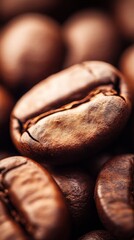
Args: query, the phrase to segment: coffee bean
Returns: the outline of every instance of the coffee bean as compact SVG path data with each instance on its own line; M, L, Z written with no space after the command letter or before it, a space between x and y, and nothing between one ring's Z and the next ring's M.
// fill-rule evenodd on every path
M134 239L134 170L133 172L134 166L134 155L120 155L115 157L106 163L100 173L97 181L95 193L95 197L97 209L100 217L104 225L115 238L120 239Z
M1 240L14 239L26 239L59 240L70 240L69 235L70 227L68 210L63 197L56 183L47 171L33 161L24 157L14 156L0 161L0 227L0 232Z
M68 169L67 167L64 169L53 169L52 171L52 175L62 191L64 196L65 197L72 217L73 229L73 233L76 234L84 232L88 229L91 229L93 225L93 222L95 222L95 210L93 198L94 187L94 183L92 179L87 172L83 169L70 167ZM93 218L94 215L94 220Z
M13 221L9 214L8 210L7 210L5 205L1 199L0 200L0 235L2 240L6 240L10 239L17 240L28 240L28 239L19 225ZM15 217L14 215L13 217Z
M107 63L99 62L85 62L79 65L75 65L46 79L37 85L23 96L19 101L12 112L11 129L12 138L16 146L22 154L33 157L35 159L43 161L49 160L50 163L63 163L76 161L88 154L92 155L115 138L124 126L129 116L130 108L129 96L126 85L121 74L113 67Z
M54 0L0 0L0 60L0 240L86 240L134 240L134 190L133 173L134 151L134 119L133 45L134 34L133 27L133 0L94 0L86 1L76 0L72 1ZM15 146L14 147L9 135L9 119L11 110L14 104L13 98L16 100L43 78L45 79L24 95L16 105L11 115L11 134ZM92 60L102 60L116 65L123 74L109 64L102 62L81 62ZM81 63L54 75L49 75L75 63ZM96 179L95 197L93 196ZM61 27L54 19L62 23ZM19 153L27 157L19 157ZM113 4L115 7L113 15ZM28 155L33 160L28 159ZM38 161L38 164L32 160Z
M81 11L71 16L65 23L63 26L63 34L65 43L67 49L65 58L64 67L68 67L74 64L89 60L97 60L109 62L114 63L118 55L120 47L120 43L118 33L116 27L108 15L103 12L95 10L88 9Z
M63 55L63 46L60 28L60 26L52 19L50 17L37 14L26 14L16 18L7 24L3 30L1 36L1 50L0 54L1 62L1 72L4 83L13 91L18 94L25 91L30 88L36 83L53 73L59 70L61 63Z

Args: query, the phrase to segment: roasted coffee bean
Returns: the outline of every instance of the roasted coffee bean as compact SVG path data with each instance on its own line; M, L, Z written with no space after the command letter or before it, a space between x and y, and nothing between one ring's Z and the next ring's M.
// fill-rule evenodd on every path
M71 17L65 23L63 27L63 35L67 50L66 53L64 67L68 67L74 64L89 60L97 60L109 62L114 63L117 56L118 56L120 43L118 33L116 27L112 21L109 16L100 11L85 10L75 14Z
M65 198L66 198L69 210L72 217L73 229L73 233L75 234L79 234L84 232L88 229L91 229L93 225L93 222L95 222L95 208L93 199L94 187L94 183L92 179L87 172L83 169L71 167L68 168L62 169L53 169L52 171L52 175L62 191Z
M120 69L122 73L126 76L126 80L127 82L131 93L133 104L134 106L134 45L131 46L125 50L125 51L122 55L120 61Z
M4 147L2 146L4 145L3 140L6 140L9 134L9 120L11 111L14 105L14 101L12 96L4 87L0 85L0 147Z
M108 64L103 62L96 62L92 61L76 65L49 77L35 86L20 99L12 112L11 121L11 132L14 143L21 153L27 156L31 156L38 161L45 161L49 160L50 163L63 164L80 160L85 155L89 154L91 156L101 149L115 138L124 126L129 116L130 110L130 106L129 95L127 91L127 87L121 74L115 68Z
M1 35L1 50L0 54L1 64L1 71L3 82L12 90L18 94L19 89L24 93L27 89L31 88L34 84L53 73L59 70L61 63L63 55L63 46L60 28L60 26L52 19L50 17L37 14L26 14L16 18L7 24L3 31Z
M5 118L7 109L5 103L12 102L6 95L2 96L0 91L0 240L110 240L134 240L134 188L133 175L134 149L134 106L133 57L134 23L133 0L92 0L88 1L74 0L0 0L0 50L0 84L8 89L9 93L16 100L37 83L43 80L19 100L11 115L11 134L15 146L13 148L9 133L9 123L10 109ZM113 67L103 62L82 62L91 60L105 61L113 64L119 68L122 74ZM50 75L75 63L79 64L54 75ZM59 26L52 17L60 22L63 26ZM114 16L110 15L115 5ZM97 183L94 197L94 186L97 179ZM27 157L18 157L19 153ZM31 156L32 160L26 158ZM5 119L2 123L1 119Z
M115 238L111 236L112 235L108 232L103 230L95 230L97 231L93 231L86 234L82 237L78 240L115 240Z
M95 193L95 197L97 209L100 217L104 225L115 238L120 239L134 239L134 170L133 172L134 166L134 155L118 155L106 163L103 168L98 177Z
M0 235L1 240L13 239L14 240L25 239L56 240L70 240L69 234L70 228L69 216L66 204L59 188L48 172L39 165L33 161L24 157L15 156L13 157L7 158L0 161Z

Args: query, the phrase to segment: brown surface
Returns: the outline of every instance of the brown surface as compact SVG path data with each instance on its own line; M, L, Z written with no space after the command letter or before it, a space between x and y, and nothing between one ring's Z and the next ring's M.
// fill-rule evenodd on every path
M31 160L24 157L19 157L11 157L0 161L0 169L1 175L0 182L1 186L0 199L0 235L2 240L13 239L22 239L55 240L55 239L62 240L70 240L69 235L70 227L68 211L62 195L57 185L48 172L39 165ZM8 228L5 230L6 226Z
M3 82L9 87L18 93L19 90L23 92L30 88L39 81L60 69L60 67L63 55L63 46L61 34L60 27L57 22L50 18L50 17L37 14L26 14L16 18L10 22L6 26L3 30L1 37L1 49L0 53L1 63L1 71Z
M62 191L64 196L65 197L72 217L73 226L73 233L77 232L78 233L91 228L93 221L93 217L95 218L93 198L94 187L94 183L93 181L86 171L81 169L77 167L75 168L71 167L65 169L57 170L53 169L52 171L52 175Z
M96 60L105 61L111 63L113 63L117 57L119 52L119 38L117 30L109 16L102 12L90 10L86 10L77 13L71 16L65 23L63 27L63 35L67 50L64 65L64 67L68 67L74 64L89 60Z
M134 190L134 170L133 172L134 166L134 155L120 155L115 157L106 163L100 173L97 181L95 193L96 206L101 220L106 228L118 239L133 239L134 235L134 198L133 194Z
M127 87L123 80L123 76L114 68L110 65L102 62L87 62L74 66L58 73L46 79L37 85L23 96L19 101L12 112L11 131L13 141L19 150L24 154L30 156L34 156L35 159L44 161L48 159L54 160L57 165L62 159L66 160L62 164L66 162L79 160L82 154L88 153L93 154L104 145L109 143L121 130L124 126L129 116L130 108L129 96L127 92Z

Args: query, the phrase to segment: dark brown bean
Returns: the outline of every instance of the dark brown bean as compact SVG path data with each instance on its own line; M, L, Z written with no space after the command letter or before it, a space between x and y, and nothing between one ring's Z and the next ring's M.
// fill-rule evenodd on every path
M18 17L13 20L7 24L3 31L1 35L1 49L0 53L1 65L1 70L2 78L4 83L18 94L19 90L23 92L32 87L36 83L53 73L59 70L61 63L63 55L63 46L60 28L60 26L52 19L50 17L37 14L26 14Z
M70 228L69 217L68 210L61 192L56 183L47 171L33 161L24 157L14 156L0 161L0 228L0 235L2 240L13 239L22 239L55 240L55 239L62 240L69 240Z
M109 62L114 63L116 58L118 55L120 46L118 33L116 27L108 15L100 11L90 10L87 9L79 12L71 16L65 23L63 27L63 34L65 43L67 49L65 58L64 67L68 67L74 64L89 60L97 60Z
M106 163L100 173L97 181L95 193L95 197L97 209L100 217L104 225L111 233L113 235L118 239L134 239L134 155L120 155L115 157Z
M95 221L95 211L93 197L94 187L94 183L92 179L86 171L79 168L69 167L71 168L59 169L60 168L52 170L52 175L62 191L65 198L66 198L69 209L72 217L73 229L73 233L81 233L88 229L92 229L91 228L93 224L93 221ZM93 218L94 215L94 220Z
M123 77L115 68L108 64L103 62L85 62L79 65L76 65L58 73L46 79L37 85L23 96L19 101L12 112L11 129L12 138L16 146L22 153L35 159L45 161L49 159L52 164L55 160L55 164L75 161L80 159L85 154L94 154L105 145L112 141L123 128L129 116L130 108L129 96L127 91L127 87L123 79Z

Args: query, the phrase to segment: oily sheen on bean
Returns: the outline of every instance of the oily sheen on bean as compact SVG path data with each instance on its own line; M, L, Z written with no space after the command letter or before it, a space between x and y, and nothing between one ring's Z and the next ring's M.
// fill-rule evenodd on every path
M127 121L130 111L130 104L128 90L122 75L112 66L103 62L97 62L91 61L76 65L49 77L36 85L19 100L12 113L11 120L11 134L14 143L20 152L25 155L41 161L49 160L49 162L59 164L61 160L64 156L64 160L62 163L75 161L85 154L95 154L98 149L100 149L114 139L122 129Z
M53 179L48 172L39 165L33 161L25 157L17 156L7 158L0 161L0 235L2 240L7 240L11 239L16 240L31 240L29 239L38 240L56 240L54 239L63 240L70 240L69 233L70 229L69 216L66 204L63 197L61 192L56 183Z
M95 197L97 209L100 217L104 225L111 233L117 239L128 239L132 240L134 237L134 194L133 196L134 190L134 154L123 154L125 155L120 155L113 158L105 164L98 177L95 192Z

